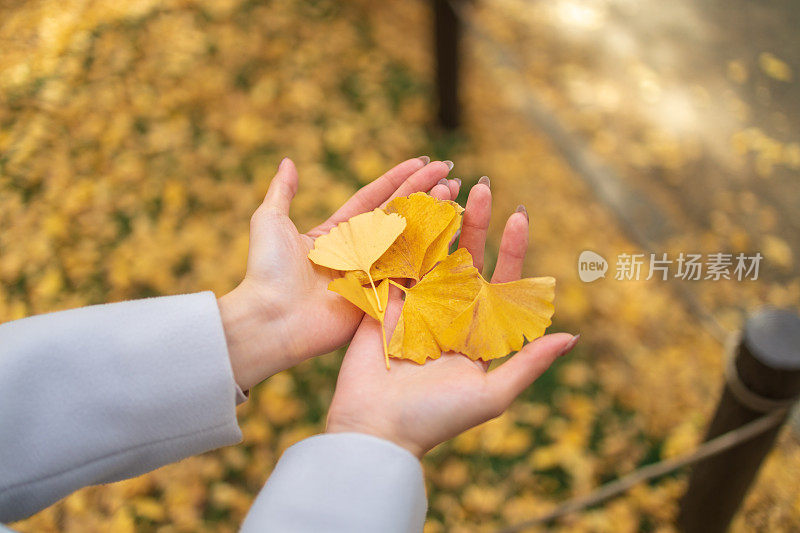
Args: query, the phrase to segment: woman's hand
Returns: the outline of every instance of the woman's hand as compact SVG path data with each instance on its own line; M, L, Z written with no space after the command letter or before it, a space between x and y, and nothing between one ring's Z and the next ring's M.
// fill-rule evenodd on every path
M252 217L250 227L250 244L246 276L239 286L218 300L235 379L244 391L273 374L293 366L311 357L332 351L350 341L364 313L326 288L338 273L314 264L307 258L316 237L325 234L338 223L382 205L392 198L435 188L457 193L458 181L445 179L452 167L450 162L430 162L426 156L405 161L357 192L325 222L305 234L300 234L288 215L290 203L298 188L298 172L289 158L282 161L262 203Z
M492 371L487 372L488 364L454 353L446 353L422 366L409 361L392 359L391 370L386 370L382 354L380 323L367 316L362 321L344 358L328 417L327 432L354 432L370 434L395 442L420 458L433 447L474 426L500 415L520 393L544 372L560 356L571 350L578 337L562 333L548 335L528 344L510 359ZM488 178L483 178L469 193L459 244L471 253L476 267L481 271L491 205L491 195ZM506 282L516 280L521 276L528 235L528 217L523 207L508 219L502 238L497 264L491 282ZM402 301L399 289L392 287L386 318L387 336L391 334L400 315ZM442 199L450 199L445 188L435 188L431 194Z

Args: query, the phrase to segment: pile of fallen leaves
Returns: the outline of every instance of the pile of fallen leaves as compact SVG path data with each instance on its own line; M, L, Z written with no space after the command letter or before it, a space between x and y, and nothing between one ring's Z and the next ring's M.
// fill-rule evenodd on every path
M398 197L389 202L385 211L380 208L356 216L336 226L328 234L317 239L308 258L319 265L346 272L345 276L335 280L328 286L381 323L387 370L390 355L422 364L429 358L436 359L445 351L459 352L475 360L489 361L520 349L525 341L540 337L551 322L555 282L552 277L528 278L512 282L489 284L473 265L472 255L463 247L448 256L448 248L460 227L462 208L454 202L436 199L424 193L415 193L408 197ZM405 300L399 321L387 348L384 322L388 299L389 283L405 292ZM394 279L417 282L409 288ZM371 288L361 286L364 275ZM375 279L383 281L376 288Z

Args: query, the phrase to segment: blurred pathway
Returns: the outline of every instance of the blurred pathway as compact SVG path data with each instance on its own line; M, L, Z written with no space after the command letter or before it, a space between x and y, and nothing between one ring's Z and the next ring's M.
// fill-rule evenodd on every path
M800 123L797 119L800 93L795 78L800 62L795 31L800 14L786 2L757 3L628 2L623 0L592 2L565 0L543 3L499 0L479 2L473 16L482 32L514 62L517 100L520 82L543 111L534 116L535 125L553 138L553 130L541 116L547 115L612 171L609 185L618 189L616 209L627 231L649 252L760 252L765 255L760 276L765 283L751 284L700 283L700 298L728 329L735 329L747 309L767 303L796 306L800 291L795 255L800 248L800 180Z

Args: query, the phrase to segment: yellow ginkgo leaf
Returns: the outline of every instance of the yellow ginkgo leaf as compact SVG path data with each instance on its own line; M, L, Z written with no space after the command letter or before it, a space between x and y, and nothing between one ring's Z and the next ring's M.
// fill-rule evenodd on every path
M460 226L462 208L454 202L438 200L422 192L405 197L394 198L386 207L386 212L400 214L408 222L405 230L375 263L370 272L374 280L389 278L405 278L419 280L439 261L446 257L450 241ZM366 282L367 277L359 277Z
M308 254L309 259L321 266L344 271L363 271L367 276L377 299L378 295L373 279L369 273L374 262L381 257L403 231L406 226L406 220L398 214L388 214L379 208L375 210L355 216L333 228L329 233L316 239L314 247Z
M456 233L461 228L461 215L463 208L459 205L453 202L456 212L450 223L445 229L431 244L425 254L420 271L422 277L433 268L438 262L443 260L447 257L450 245Z
M407 290L401 316L389 344L389 354L394 357L411 360L421 365L428 358L437 359L443 350L438 337L440 332L445 331L457 315L471 304L480 290L480 275L473 265L471 255L464 249L459 249L437 265L413 287Z
M376 320L383 321L387 302L389 285L388 280L385 280L377 285L377 294L380 301L376 300L375 293L368 287L363 287L354 272L348 272L345 276L334 280L328 285L328 289L337 293L362 310L367 314Z
M328 285L328 289L339 294L380 323L382 332L384 353L387 369L389 368L388 352L385 333L384 322L388 299L389 280L383 280L377 287L375 292L362 286L354 272L348 272L345 276L334 280Z
M480 289L475 299L454 318L448 327L439 334L440 343L444 349L461 353L473 359L481 359L485 361L505 356L510 352L521 349L526 339L530 341L543 335L546 329L550 325L554 307L552 303L554 298L555 279L551 277L527 278L512 282L491 284L480 277Z

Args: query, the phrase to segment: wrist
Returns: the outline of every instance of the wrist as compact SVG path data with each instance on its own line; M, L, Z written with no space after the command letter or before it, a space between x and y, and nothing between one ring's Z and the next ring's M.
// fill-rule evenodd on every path
M247 279L236 288L217 300L234 378L238 386L244 391L248 390L265 379L291 366L289 352L280 340L284 337L279 330L280 318L280 306L271 306L268 300L257 296L246 285Z
M326 433L356 433L370 435L393 443L405 449L420 460L428 450L410 440L402 437L398 432L391 429L380 424L372 424L362 421L344 421L329 417L326 427Z

